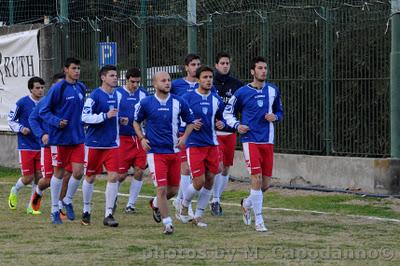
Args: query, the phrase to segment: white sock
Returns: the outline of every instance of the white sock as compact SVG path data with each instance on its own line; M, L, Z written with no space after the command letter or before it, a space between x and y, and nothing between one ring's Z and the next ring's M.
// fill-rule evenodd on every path
M247 208L251 208L252 207L252 203L251 200L250 195L246 198L244 198L243 203L243 207Z
M80 184L80 180L79 180L74 177L72 175L70 179L69 179L67 191L65 196L63 200L65 204L71 204L72 202L72 200Z
M52 208L51 208L52 213L58 211L59 211L59 205L58 203L60 196L62 185L63 180L61 179L59 179L54 176L52 176L50 183L51 196Z
M26 185L22 182L22 178L19 178L14 187L13 190L14 193L18 193L19 190L25 186Z
M93 192L94 186L94 184L92 183L87 182L85 178L82 184L83 200L83 210L84 214L86 212L91 213L91 204Z
M220 196L219 191L220 183L222 182L221 178L221 174L216 174L218 175L215 175L213 187L212 189L213 193L212 192L213 196L212 202L220 202Z
M225 175L220 175L220 179L221 179L220 185L218 189L218 195L220 198L225 189L229 180L229 175L223 176Z
M134 178L131 182L130 189L129 199L128 202L127 207L130 206L134 206L136 202L138 196L142 187L143 181L139 181L135 179Z
M183 193L181 188L179 186L178 192L176 198L178 201L183 199Z
M194 218L202 217L205 209L206 208L210 198L211 194L211 190L209 190L203 187L200 191L199 197L196 210L195 213Z
M189 185L184 192L183 190L184 198L182 202L182 206L183 205L186 207L188 207L191 202L193 198L196 194L198 191L194 188L193 184L189 184Z
M172 221L171 217L168 216L168 217L162 219L162 221L165 226L170 225L172 225Z
M250 196L253 207L253 211L255 216L255 223L258 224L262 223L263 222L262 209L263 199L263 195L261 190L254 190L252 189L250 193Z
M115 181L115 183L107 182L106 191L106 200L105 213L105 217L107 217L112 214L113 209L115 200L117 196L118 192L118 185Z
M121 186L121 182L119 181L117 181L118 187L118 191L120 187Z
M178 188L181 190L182 196L181 198L183 199L185 194L185 192L190 184L191 184L191 176L189 175L181 175L180 187Z
M43 192L39 187L38 185L37 185L35 190L37 194L41 196Z
M157 196L153 198L153 207L158 208L158 205Z
M59 206L59 210L62 210L63 208L63 204L61 200L59 200L58 203Z

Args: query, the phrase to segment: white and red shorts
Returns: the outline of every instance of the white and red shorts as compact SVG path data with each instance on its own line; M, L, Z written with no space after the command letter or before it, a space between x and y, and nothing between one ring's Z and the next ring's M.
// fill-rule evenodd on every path
M152 176L154 185L157 187L167 186L171 186L178 187L180 182L180 175L181 161L179 153L167 154L151 153L147 155L147 160L149 167L150 172Z
M262 176L271 177L272 175L274 152L273 153L274 148L274 144L263 144L251 143L247 142L243 144L243 151L247 167L250 175L262 174Z
M143 170L146 168L146 153L142 147L140 142L136 136L120 136L120 145L118 149L119 153L119 173L122 174L127 173L130 166L139 168Z
M205 174L206 168L210 172L214 174L219 174L219 151L218 146L207 146L205 147L191 147L187 148L187 154L189 166L193 177L194 178Z
M236 144L236 133L231 133L233 134L225 135L217 135L218 143L219 143L220 159L224 166L232 166L233 164L235 150Z
M42 147L41 150L41 157L40 161L41 167L42 176L47 179L50 179L52 176L54 172L54 169L52 163L52 159L51 148L49 147ZM72 172L72 169L71 164L68 164L65 168L66 171L71 172Z
M118 148L103 149L99 149L86 147L85 152L85 175L90 176L104 173L103 172L103 164L108 172L118 172L119 164L119 153Z
M30 150L19 150L19 159L21 170L22 176L32 176L36 173L34 172L40 171L40 151Z
M61 167L64 168L73 163L78 163L82 164L84 163L84 159L85 153L83 144L78 144L74 145L69 145L51 146L52 162L53 166Z

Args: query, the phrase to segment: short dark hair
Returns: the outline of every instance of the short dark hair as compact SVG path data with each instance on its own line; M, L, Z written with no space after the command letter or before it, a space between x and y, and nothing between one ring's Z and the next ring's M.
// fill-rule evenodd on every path
M250 69L252 70L256 69L255 68L256 63L262 62L267 63L265 58L260 56L256 56L258 57L254 57L251 62Z
M31 78L28 81L28 89L31 90L33 89L34 85L34 83L38 82L39 83L42 85L46 84L45 83L43 79L39 77L36 76Z
M213 69L207 66L200 66L196 71L196 78L198 78L199 79L202 72L204 72L208 71L212 73L213 73Z
M193 53L189 54L185 57L184 61L184 65L189 65L192 60L200 60L200 56L196 54L191 54Z
M130 77L132 77L136 78L137 77L141 77L141 74L140 69L136 68L131 68L127 70L126 74L125 76L127 81Z
M67 68L72 64L80 65L80 60L76 58L70 57L66 59L64 66Z
M52 84L56 83L57 80L61 79L65 79L65 73L62 72L54 74L52 78L51 83Z
M99 77L101 81L101 76L105 76L109 71L117 71L117 70L116 66L112 65L106 65L102 67L99 72Z
M230 59L231 58L229 54L225 52L221 52L217 53L217 54L215 58L215 63L218 64L221 58L225 57Z

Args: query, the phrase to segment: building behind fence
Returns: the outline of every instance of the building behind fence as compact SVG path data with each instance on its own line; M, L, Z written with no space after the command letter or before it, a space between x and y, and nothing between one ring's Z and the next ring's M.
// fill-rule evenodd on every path
M285 119L277 128L276 151L286 153L386 157L390 154L389 80L390 62L390 30L388 25L390 1L334 1L300 0L272 1L250 0L197 0L195 23L188 19L187 1L169 0L113 0L93 1L89 0L75 1L71 0L41 1L1 0L0 22L10 27L15 24L47 23L42 26L51 28L53 72L59 72L64 59L69 56L79 57L82 62L82 80L92 88L98 85L97 75L99 54L96 43L108 41L117 43L118 53L118 68L122 71L133 66L142 68L144 85L150 86L148 80L156 70L167 69L174 78L182 76L181 66L189 48L201 56L203 63L213 66L215 54L221 50L232 54L232 73L243 81L250 81L249 60L256 55L266 56L269 63L269 79L280 87L285 109Z

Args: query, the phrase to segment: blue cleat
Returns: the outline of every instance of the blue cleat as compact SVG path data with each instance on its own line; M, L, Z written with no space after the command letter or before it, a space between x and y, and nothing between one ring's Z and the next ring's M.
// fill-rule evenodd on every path
M51 214L51 219L53 224L63 224L63 223L60 217L60 213L57 211L52 213Z
M72 221L73 220L75 220L75 215L72 203L68 204L65 204L63 201L63 206L65 207L66 213L67 218Z

